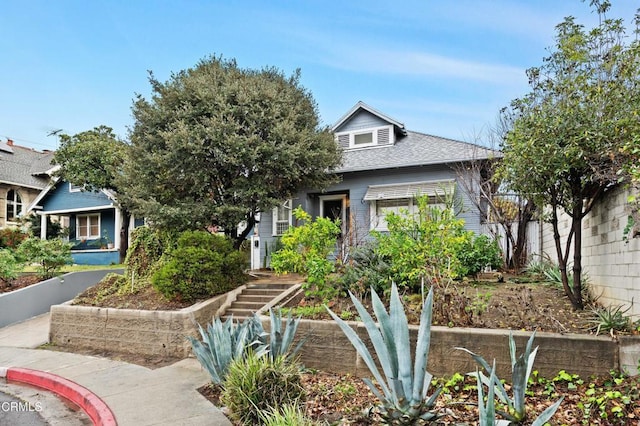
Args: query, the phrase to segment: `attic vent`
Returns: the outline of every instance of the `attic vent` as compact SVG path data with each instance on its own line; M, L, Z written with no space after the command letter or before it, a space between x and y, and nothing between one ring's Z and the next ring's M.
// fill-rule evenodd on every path
M349 134L343 134L338 136L338 142L341 147L345 149L349 148L350 141Z
M386 128L380 129L379 128L377 137L378 145L386 145L391 143L390 136L390 131L388 127Z

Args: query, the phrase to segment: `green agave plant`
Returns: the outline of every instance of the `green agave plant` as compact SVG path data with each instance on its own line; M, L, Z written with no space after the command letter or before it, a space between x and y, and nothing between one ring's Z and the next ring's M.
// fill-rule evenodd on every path
M386 423L397 425L413 425L436 420L440 416L435 407L435 402L442 388L438 388L428 399L427 397L432 375L426 371L430 342L430 334L432 315L433 289L430 290L423 305L414 358L412 362L408 323L397 288L394 282L391 291L390 309L388 313L380 299L372 288L372 296L373 308L379 327L361 303L353 294L349 293L352 300L367 331L382 370L380 371L371 353L353 329L327 307L328 311L365 362L381 391L368 379L363 380L381 402L380 413Z
M297 346L291 350L301 317L293 319L291 312L288 313L283 326L281 310L276 310L270 309L270 327L268 348L265 341L265 347L269 357L274 360L281 355L288 359L294 358L306 340L306 338L301 339ZM267 333L262 329L261 336L266 337ZM261 329L262 327L261 322L258 320Z
M506 419L507 423L495 423L499 424L520 423L526 420L526 390L537 352L538 347L532 350L533 341L535 336L535 331L528 340L524 353L516 358L516 345L511 332L509 338L509 343L512 371L512 380L513 398L510 398L504 386L495 373L495 362L492 369L484 358L464 348L457 348L470 354L475 361L482 367L489 377L480 371L468 374L476 377L478 381L478 387L487 386L489 390L489 400L493 400L494 393L508 408L507 412L493 409L495 418L495 412ZM563 399L562 398L541 413L539 417L533 422L531 426L542 426L554 415ZM487 408L484 413L486 417L491 417ZM478 404L483 404L481 399ZM490 406L493 407L493 401Z
M231 317L224 322L216 317L205 329L200 325L198 325L202 341L187 335L192 347L192 351L200 363L208 372L214 384L221 384L227 376L228 369L233 360L244 357L247 347L256 340L259 336L255 334L255 318L250 317L240 324L234 325Z

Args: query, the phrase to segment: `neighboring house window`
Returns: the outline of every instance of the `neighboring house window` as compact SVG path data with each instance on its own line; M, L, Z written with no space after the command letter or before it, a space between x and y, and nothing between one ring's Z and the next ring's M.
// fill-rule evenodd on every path
M95 239L100 238L100 214L92 214L90 215L80 215L76 217L76 239Z
M69 183L69 192L79 192L83 190L83 186L73 185L75 184Z
M353 139L353 145L356 146L373 145L374 143L374 132L365 132L367 133L362 133L354 134Z
M416 215L418 212L418 207L414 198L403 198L401 199L393 199L372 201L370 210L371 214L371 228L380 231L388 231L387 223L385 218L388 214L393 213L401 215L409 214L410 215ZM445 204L433 203L429 203L429 207L436 207L442 209L446 208Z
M282 235L288 230L292 223L292 200L287 200L287 201L273 209L273 235L278 236Z
M9 190L7 193L6 202L6 220L11 221L15 220L22 212L23 206L21 198L17 191L13 190Z

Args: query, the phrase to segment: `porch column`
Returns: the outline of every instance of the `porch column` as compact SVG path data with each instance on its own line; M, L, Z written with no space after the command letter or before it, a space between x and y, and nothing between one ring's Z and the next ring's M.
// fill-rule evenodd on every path
M120 249L121 237L122 215L121 210L118 208L115 209L114 240L114 248L119 250Z
M40 234L40 239L45 240L46 240L47 234L47 214L43 213L40 213L40 218L41 216L40 223L41 227Z

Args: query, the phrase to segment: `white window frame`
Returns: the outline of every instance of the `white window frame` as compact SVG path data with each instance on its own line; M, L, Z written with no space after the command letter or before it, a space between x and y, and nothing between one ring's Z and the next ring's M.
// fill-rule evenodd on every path
M345 134L349 136L349 149L356 149L363 148L374 147L378 146L378 134L379 130L387 128L389 129L389 137L392 138L393 136L393 126L389 125L390 126L381 126L366 128L359 129L346 132L341 132L336 134L336 139L339 140L339 137ZM355 139L356 135L369 134L369 132L372 136L372 142L365 144L356 144ZM391 140L389 141L392 143L395 141Z
M101 238L101 215L98 213L94 214L84 214L76 216L76 239L81 240L93 240ZM80 227L79 222L80 218L87 218L87 235L80 235ZM92 235L91 230L92 226L91 225L92 219L97 219L98 225L98 231L97 235Z
M5 214L7 223L15 223L18 218L22 215L24 207L24 203L21 195L17 189L13 188L8 188L6 195ZM14 215L11 217L9 217L9 207L12 206ZM9 194L12 190L14 195L12 199L9 198Z
M384 217L386 214L383 216L377 214L378 201L397 201L399 202L404 201L407 203L397 207L400 209L406 208L410 214L415 215L418 213L418 206L415 198L397 198L393 199L388 199L374 200L370 201L370 230L374 230L387 233L388 229L387 223ZM442 209L446 208L445 203L429 203L429 207L438 207Z
M286 224L288 230L292 225L292 204L293 206L292 199L285 200L285 202L278 206L273 208L272 215L272 236L279 236L283 235L286 231L279 233L278 230L278 225ZM288 210L287 219L279 219L279 213L280 209Z
M69 184L69 192L71 193L76 192L80 192L84 190L84 188L83 186L73 185L70 181Z

